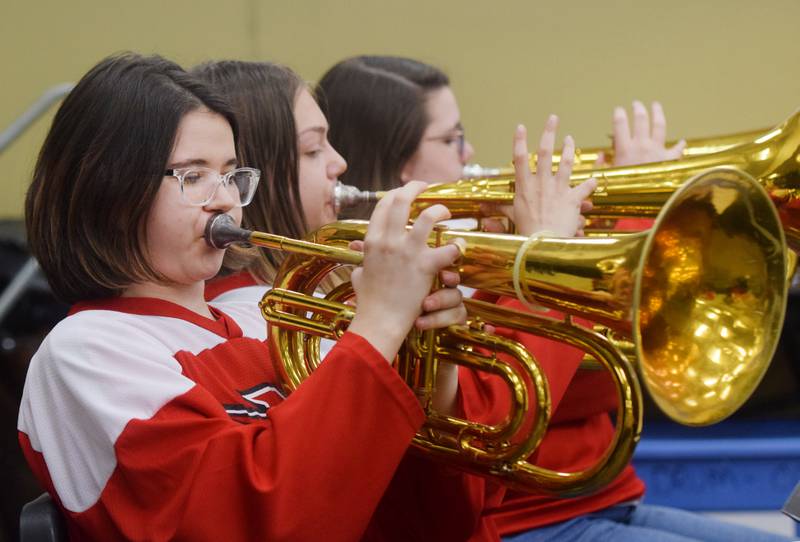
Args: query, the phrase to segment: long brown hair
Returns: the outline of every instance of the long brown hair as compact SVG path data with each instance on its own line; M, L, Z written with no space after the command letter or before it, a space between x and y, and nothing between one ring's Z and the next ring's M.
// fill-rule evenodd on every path
M293 71L284 66L267 62L218 61L203 64L193 69L192 73L209 82L231 102L238 120L240 137L238 150L241 162L262 170L262 182L251 203L243 209L243 223L245 227L300 239L307 231L299 192L297 138L293 111L297 93L307 85ZM232 247L227 250L222 272L248 271L261 281L267 283L272 281L275 270L282 259L282 253L261 249L246 249Z
M340 180L365 190L386 190L400 186L402 169L418 148L429 121L425 107L428 93L449 85L449 79L442 71L430 65L408 58L389 56L368 56L364 55L347 59L330 68L318 83L317 92L320 105L330 124L330 142L348 161L348 169ZM366 218L370 207L352 210L347 216Z

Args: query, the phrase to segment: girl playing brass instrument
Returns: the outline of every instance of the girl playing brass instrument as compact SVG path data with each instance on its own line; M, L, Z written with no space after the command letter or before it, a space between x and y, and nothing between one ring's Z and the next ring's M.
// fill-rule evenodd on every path
M202 65L194 71L220 88L236 107L242 132L250 135L243 141L240 153L266 173L266 182L271 191L261 191L245 213L244 222L254 229L266 229L296 236L336 219L329 204L334 183L345 170L345 162L327 140L328 123L313 100L307 87L288 69L274 64L226 61ZM452 471L426 459L408 455L403 461L384 499L378 506L366 536L399 540L463 540L472 534L476 539L496 540L489 520L480 516L485 491L483 479L465 475L455 476ZM206 294L215 299L236 299L256 304L269 286L279 254L260 252L247 255L230 253L225 261L231 274L209 284ZM580 204L594 188L593 182L574 190L567 187L568 169L562 169L558 176L520 177L520 186L531 186L529 205L540 203L539 193L532 190L536 182L540 183L540 190L552 203L552 212L546 215L530 213L535 218L542 216L531 228L557 230L572 234L580 224ZM445 491L466 493L474 503L476 516L456 514L451 499L439 498ZM543 137L542 154L552 153L556 123L549 122ZM455 384L455 371L440 370L438 385L450 390ZM520 128L515 137L515 154L527 155L526 133ZM466 378L472 390L483 385L473 372L468 371L461 374L461 386ZM457 408L472 416L481 416L481 407L461 401ZM295 213L291 229L289 219L278 219L287 210L286 199L295 203L288 211ZM290 153L277 153L275 149L291 147L297 158L293 161L282 159ZM415 502L415 514L410 514L406 508L409 501ZM456 282L444 277L447 285L454 286ZM456 289L446 288L453 295L460 295ZM296 194L281 199L277 194Z
M449 216L443 208L433 211L407 232L409 203L422 188L421 183L400 189L376 209L355 286L360 300L351 327L327 356L324 366L298 392L286 397L265 346L265 324L255 304L204 302L204 282L218 273L225 252L207 245L204 234L209 219L224 212L237 222L255 192L261 172L236 157L237 122L229 106L211 87L164 58L126 54L103 59L83 77L58 110L41 152L26 202L27 237L56 294L74 305L70 315L52 330L31 362L19 415L19 438L28 462L66 517L71 539L90 540L356 540L362 535L424 417L418 401L389 364L412 325L436 327L464 321L460 295L429 294L434 277L459 255L455 245L430 249L425 242L433 223ZM468 514L473 507L453 502L454 513Z
M455 98L446 76L437 68L412 59L382 56L359 56L337 63L322 78L319 85L323 108L331 123L331 140L350 163L350 177L346 173L343 181L376 192L414 179L432 182L458 181L460 170L475 150L466 143ZM587 541L602 540L706 541L779 540L783 538L674 509L643 505L644 485L630 465L608 486L592 494L566 499L513 491L487 482L486 514L504 540L527 541L566 540ZM578 371L583 352L525 333L498 328L497 333L522 342L544 366L553 400L553 417L547 433L532 459L540 467L573 473L595 463L608 448L615 431L608 413L619 405L607 374L597 371ZM666 149L666 122L660 104L653 104L651 117L642 103L634 102L632 130L624 109L616 108L614 114L615 165L630 164L679 158L684 142ZM467 409L473 401L495 402L499 411L487 420L494 423L502 413L505 389L492 386L491 378L479 379L477 386L472 379L461 379L461 392ZM520 204L516 197L513 208L503 210L514 221L519 233L529 235L537 230L529 227L528 218L546 208ZM487 297L478 292L477 297L521 310L527 309L514 299ZM515 170L528 170L528 156L515 151ZM550 169L550 160L539 155L537 170ZM621 227L637 229L648 226L637 221L626 221ZM412 131L410 119L419 119L422 126ZM565 143L564 155L569 159L571 143Z

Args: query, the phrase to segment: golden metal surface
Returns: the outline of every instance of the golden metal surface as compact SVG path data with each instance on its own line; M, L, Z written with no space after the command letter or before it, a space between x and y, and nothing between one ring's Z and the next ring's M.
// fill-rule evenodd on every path
M755 389L770 361L780 333L787 294L787 271L791 266L784 249L784 235L767 191L747 174L733 168L717 168L671 186L653 229L647 232L575 239L541 238L534 242L526 259L522 290L528 301L585 317L608 327L634 343L636 359L646 386L659 406L674 420L694 426L719 422L738 408ZM447 232L446 237L463 237L468 244L459 268L464 284L483 290L515 297L512 275L513 262L524 237L473 232ZM788 131L800 139L800 131Z
M606 218L639 217L655 217L669 197L690 178L708 169L723 166L735 167L754 177L766 190L778 211L789 246L795 250L800 250L800 111L776 127L743 144L715 153L692 156L679 160L616 168L592 169L574 172L571 178L573 185L592 177L598 178L598 188L592 197L594 207L588 216ZM510 204L513 200L514 181L512 176L459 181L452 183L433 185L418 197L415 207L415 214L434 203L442 203L449 208L454 218L480 216L479 204L487 202Z
M731 134L700 138L688 139L681 158L699 156L724 151L736 146L748 143L770 132L773 128ZM598 169L597 160L603 155L606 163L612 164L614 156L614 147L589 147L585 148L577 147L575 151L573 170L575 172ZM476 165L466 167L465 171L470 171L470 175L465 175L463 179L490 178L506 178L515 176L513 166L509 166L498 168L483 168ZM537 154L532 152L529 156L529 163L532 171L536 171L537 161ZM560 163L561 153L556 151L551 160L555 166ZM668 147L673 146L677 141L667 142Z
M502 469L502 465L512 465L529 456L543 438L550 416L549 390L544 374L533 357L519 343L462 326L454 326L431 334L410 333L395 362L398 372L426 406L427 421L414 439L415 446L474 473L491 476L494 469ZM312 295L320 281L338 266L337 262L324 258L311 258L306 255L290 254L283 263L273 289L266 294L260 304L264 317L269 323L269 343L285 383L290 390L296 389L320 364L319 338L339 339L353 315L353 308L343 303L353 294L349 283L344 284L322 299ZM511 393L511 407L505 419L496 424L477 423L435 412L430 405L430 396L434 388L437 364L442 362L453 363L495 375L505 382ZM350 223L342 231L334 225L323 228L326 233L343 232L329 246L319 245L321 254L331 248L340 249L352 240L363 238L366 225ZM319 243L322 234L318 231L311 238ZM500 354L507 354L510 358L499 359Z
M450 362L497 375L504 379L514 398L508 417L499 425L491 426L450 417L429 410L426 424L414 439L414 445L432 455L471 472L500 479L505 484L529 491L564 496L576 495L596 490L610 483L630 461L641 431L642 398L635 370L619 352L602 336L571 324L470 300L466 303L471 317L499 326L515 329L572 344L598 359L613 375L621 406L617 418L618 433L597 465L576 473L556 472L538 468L527 460L543 437L548 424L551 409L546 378L530 354L517 342L458 326L436 332L435 356L426 356L425 342L413 332L398 357L398 371L416 392L431 389L431 380L419 381L419 375L429 372L419 364ZM316 318L332 319L337 310L351 310L344 305L332 305L346 298L342 290L326 302L315 298L305 304L296 302L298 294L286 290L309 293L333 266L330 262L290 254L282 267L282 275L276 283L280 288L266 294L261 304L262 312L270 324L270 344L273 351L283 362L286 380L293 390L320 364L318 348L311 341L313 335L337 338L336 325L322 326ZM465 237L459 232L445 230L433 233L430 244L464 238L467 246L459 266L464 286L478 286L486 283L481 263L499 241L517 249L524 239L495 234L477 233ZM310 235L307 240L330 247L340 248L363 238L368 223L358 221L344 221L325 226ZM510 271L492 269L490 275L501 275L508 281ZM531 395L538 401L535 410L526 406ZM307 325L303 324L310 312L318 315ZM500 250L497 257L506 258Z
M593 238L540 238L530 242L526 237L478 232L438 231L431 235L432 245L462 238L467 243L457 267L464 285L502 295L516 296L513 267L518 252L523 249L519 288L525 301L585 317L609 327L632 344L636 366L656 404L672 419L692 426L718 422L737 409L758 385L776 348L787 300L789 262L779 218L765 190L747 174L733 168L718 168L700 174L673 191L650 231ZM471 316L500 326L529 332L577 346L599 360L614 379L620 402L614 441L598 464L578 473L552 472L534 466L527 458L544 436L551 411L546 380L536 362L519 343L460 326L407 340L396 362L401 376L427 401L436 373L423 364L449 362L498 375L509 386L513 405L505 420L494 426L442 415L428 408L428 419L413 443L430 454L466 469L530 491L566 496L590 492L610 482L628 464L641 430L641 398L636 372L611 341L591 330L470 300L467 304ZM352 315L352 308L340 303L353 293L344 284L323 300L313 297L316 286L341 261L357 265L361 255L345 249L351 240L363 239L367 223L352 221L323 226L297 247L304 253L291 255L282 263L275 289L264 297L260 308L270 323L269 340L288 387L295 389L319 364L319 336L339 338ZM254 234L246 240L256 244L277 242Z
M430 455L474 473L493 477L521 489L563 496L575 495L595 490L610 483L629 462L641 431L641 398L635 369L601 336L566 323L470 301L468 305L474 326L455 326L432 333L411 333L395 361L398 372L426 405L427 422L413 440L414 446ZM353 316L353 308L341 302L353 295L349 282L337 287L324 299L312 295L320 281L341 263L359 264L363 255L345 248L351 240L363 239L367 223L351 222L337 223L323 228L310 236L313 242L292 240L237 228L228 217L221 216L209 223L207 236L211 245L221 247L236 241L296 252L289 255L282 266L274 288L264 296L259 306L269 323L269 342L283 380L290 391L295 389L321 364L319 342L321 337L338 339ZM596 465L576 473L553 472L536 467L527 460L544 436L550 418L551 408L546 378L536 361L522 345L514 341L485 333L476 323L480 320L568 342L596 357L614 375L621 406L617 419L618 432L606 453ZM511 393L511 406L505 419L493 424L476 423L435 412L429 404L439 363L453 363L495 375L505 382ZM453 238L452 232L439 230L432 234L431 243L436 244ZM490 245L500 235L484 234L475 241ZM485 251L479 246L472 246L479 258Z

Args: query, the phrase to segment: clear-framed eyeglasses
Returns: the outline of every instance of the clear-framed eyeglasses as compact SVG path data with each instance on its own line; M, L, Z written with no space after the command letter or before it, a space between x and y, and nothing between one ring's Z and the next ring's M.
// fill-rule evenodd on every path
M426 140L433 141L440 141L449 146L455 146L459 156L460 157L464 156L465 148L465 132L463 127L459 127L443 135L425 138Z
M235 169L223 174L219 173L211 168L201 167L186 167L188 168L171 169L165 170L165 175L177 179L180 184L181 194L184 201L193 206L203 206L211 202L220 186L224 186L232 197L236 207L244 207L252 201L260 176L260 171L257 169L245 167Z

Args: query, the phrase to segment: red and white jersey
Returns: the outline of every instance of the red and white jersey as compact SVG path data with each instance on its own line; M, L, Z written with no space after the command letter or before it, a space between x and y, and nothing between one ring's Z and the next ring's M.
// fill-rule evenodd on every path
M248 303L253 306L257 306L267 292L272 289L271 285L260 284L245 270L240 272L214 279L206 283L204 295L207 302L212 303ZM326 357L336 342L332 340L324 338L320 340L319 349L321 358ZM317 291L314 295L318 297L324 297L323 293Z
M483 478L459 472L418 455L407 454L399 466L364 535L364 541L428 541L445 542L450 541L491 542L500 541L492 518L485 515L486 484ZM208 301L231 300L256 305L270 287L258 284L248 272L240 272L209 281L206 286L205 296ZM468 390L481 389L483 383L475 372L463 370L459 373L460 382L469 381ZM461 391L458 396L460 410L479 418L485 409L479 404L467 406L464 402L466 395ZM320 345L321 352L328 352L337 342L323 339Z
M360 336L348 333L337 343L323 365L290 397L280 383L264 343L266 329L257 307L250 303L218 304L212 321L177 305L158 299L117 298L78 305L48 336L30 363L18 423L19 435L28 463L65 512L72 540L357 540L362 536L424 416L414 395L381 355Z
M204 293L206 301L216 303L240 302L251 303L258 303L272 286L258 283L251 274L245 271L242 271L223 277L213 279L207 282Z

